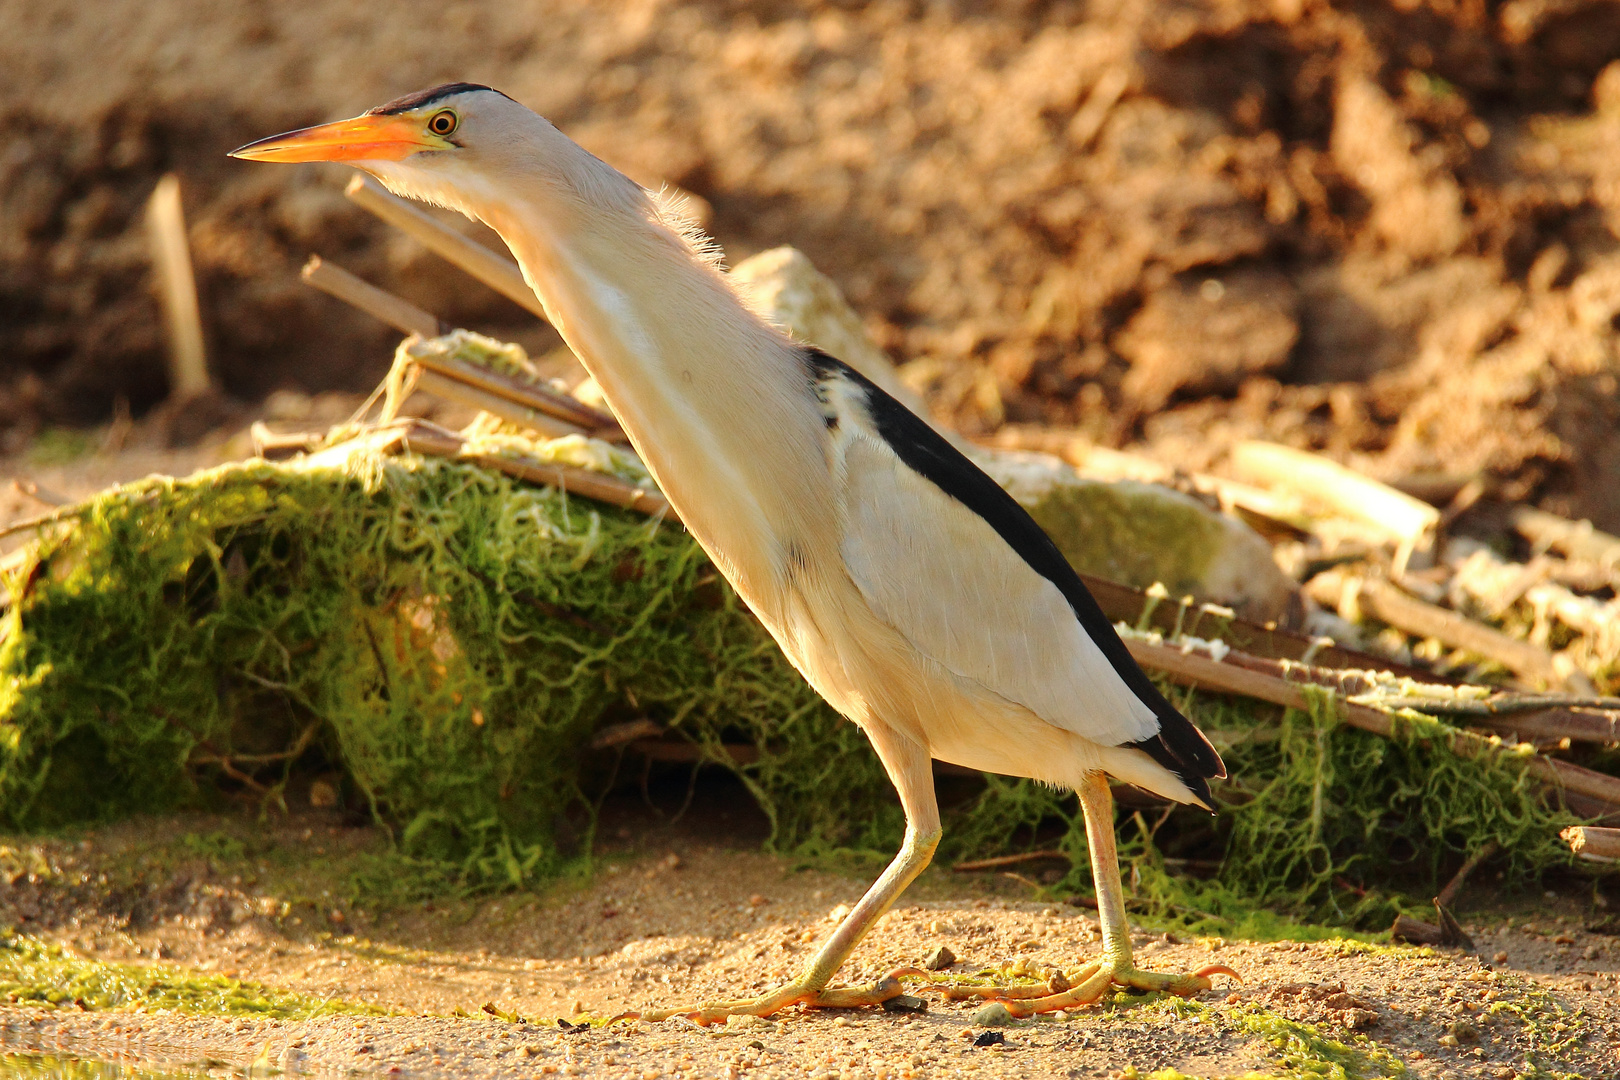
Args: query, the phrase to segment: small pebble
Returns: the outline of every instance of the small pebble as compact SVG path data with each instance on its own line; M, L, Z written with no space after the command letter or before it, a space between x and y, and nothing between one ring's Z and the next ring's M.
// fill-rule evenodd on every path
M1493 962L1498 963L1505 963L1508 959L1508 955L1506 951L1497 951L1493 957Z
M1013 1022L1014 1018L1002 1002L990 1002L976 1011L973 1016L972 1022L975 1026L983 1028L1007 1026Z
M928 1007L927 1001L919 997L908 995L900 995L880 1003L881 1007L885 1012L901 1014L911 1014L927 1012Z
M944 945L939 945L929 952L923 961L923 967L930 971L938 971L946 969L955 963L957 959L951 949Z
M1454 1035L1448 1033L1440 1036L1438 1040L1441 1046L1452 1047L1457 1047L1459 1044L1459 1039Z

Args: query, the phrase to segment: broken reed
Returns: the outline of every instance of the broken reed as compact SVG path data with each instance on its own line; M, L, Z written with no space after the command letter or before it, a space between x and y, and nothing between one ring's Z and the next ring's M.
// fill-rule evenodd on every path
M298 765L340 764L351 799L394 834L397 852L435 882L483 889L543 881L589 856L595 809L614 753L588 750L595 730L643 716L696 747L702 761L734 772L771 819L773 847L809 854L891 853L904 826L892 789L859 731L833 714L795 671L680 528L455 461L384 456L360 442L349 456L323 451L320 466L256 462L223 467L185 480L151 479L108 492L48 531L38 553L2 583L14 597L0 640L0 816L10 828L51 827L207 803L244 788L273 803ZM1571 821L1545 808L1533 777L1501 754L1474 759L1453 752L1439 722L1405 723L1393 741L1342 726L1323 694L1301 711L1169 689L1221 745L1234 779L1219 788L1223 815L1140 813L1123 828L1137 902L1169 920L1219 930L1254 924L1258 903L1328 922L1388 925L1395 879L1423 890L1446 864L1495 841L1525 875L1570 861L1556 832ZM1027 781L992 776L948 811L946 858L1060 846L1076 867L1057 887L1085 890L1084 829L1071 797ZM1167 858L1222 859L1217 879L1202 883L1167 873Z

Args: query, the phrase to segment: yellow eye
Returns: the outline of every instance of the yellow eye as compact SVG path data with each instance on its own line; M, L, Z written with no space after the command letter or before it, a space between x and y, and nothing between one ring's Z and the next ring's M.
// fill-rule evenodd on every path
M428 129L433 133L442 137L450 135L458 127L458 118L455 112L447 109L434 114L427 122Z

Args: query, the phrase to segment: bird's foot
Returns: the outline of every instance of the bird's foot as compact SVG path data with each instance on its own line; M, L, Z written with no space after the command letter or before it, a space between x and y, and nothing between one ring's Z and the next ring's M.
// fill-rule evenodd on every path
M1103 959L1069 971L1048 971L1044 982L1005 986L983 985L942 987L947 1000L983 999L1002 1002L1013 1017L1024 1017L1074 1008L1095 1003L1114 985L1146 992L1167 992L1184 998L1212 988L1211 976L1221 974L1242 981L1235 971L1223 965L1212 965L1190 975L1149 972L1137 968L1127 960L1120 962Z
M927 974L915 968L902 968L867 986L811 990L801 979L754 999L714 1003L671 1009L624 1012L608 1022L638 1019L656 1023L678 1015L702 1026L725 1022L729 1016L769 1016L792 1005L800 1005L806 1008L853 1008L878 1005L904 994L900 979L907 976L922 976Z

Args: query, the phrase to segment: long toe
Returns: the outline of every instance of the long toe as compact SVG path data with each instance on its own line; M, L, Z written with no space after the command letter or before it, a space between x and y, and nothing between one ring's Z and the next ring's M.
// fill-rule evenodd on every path
M1147 992L1168 992L1185 998L1212 988L1211 975L1223 974L1243 982L1235 971L1223 965L1212 965L1192 974L1175 974L1144 971L1133 967L1122 967L1114 969L1113 982Z
M940 990L945 1001L959 1001L979 999L1000 1001L1034 999L1062 993L1090 976L1099 965L1100 961L1094 961L1084 968L1066 973L1054 968L1043 971L1022 967L1003 970L1000 974L1007 978L1027 978L1044 974L1046 982L980 983L933 983L927 988Z
M900 981L901 976L923 973L914 969L900 969L865 987L847 987L827 989L803 1002L807 1008L854 1008L879 1005L903 994L904 988Z
M679 1015L704 1026L725 1022L731 1016L769 1016L792 1005L799 1004L809 1008L853 1008L879 1005L904 993L900 978L927 974L915 968L900 968L866 987L844 987L813 991L797 981L754 999L711 1003L686 1007L624 1012L612 1018L609 1023L621 1020L643 1020L656 1023Z
M1070 989L1045 994L1011 993L988 995L1004 1001L1010 1015L1019 1018L1071 1009L1096 1003L1114 984L1149 992L1164 992L1186 997L1212 988L1211 976L1221 974L1242 981L1235 971L1223 965L1209 966L1191 975L1143 971L1132 966L1110 965L1100 961L1095 961L1085 967L1069 974Z

